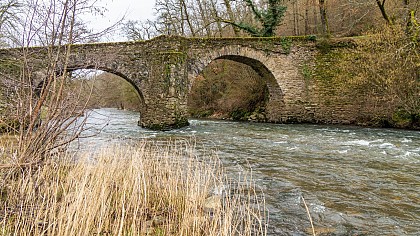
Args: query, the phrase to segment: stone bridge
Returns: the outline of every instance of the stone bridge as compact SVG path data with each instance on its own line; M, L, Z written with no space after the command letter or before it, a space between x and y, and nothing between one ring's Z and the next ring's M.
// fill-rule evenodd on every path
M187 125L187 97L197 75L211 62L218 59L226 59L246 64L252 67L263 79L267 85L269 93L269 98L266 105L266 110L268 121L273 122L304 122L310 119L310 113L306 107L306 93L308 89L302 72L302 66L314 49L314 43L308 38L214 38L210 39L161 36L147 41L110 43L101 43L72 45L68 66L69 71L80 69L98 69L118 75L131 83L140 94L142 105L140 124L144 127L154 129L167 129L181 127ZM42 48L35 48L31 50L46 50Z

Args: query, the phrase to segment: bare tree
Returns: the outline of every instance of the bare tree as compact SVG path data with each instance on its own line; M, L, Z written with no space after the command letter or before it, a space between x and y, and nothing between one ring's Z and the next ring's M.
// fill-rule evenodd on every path
M210 22L206 13L207 11L206 6L202 0L196 0L197 2L198 9L199 15L201 19L201 21L203 25L202 27L205 29L206 35L208 37L210 37L212 34L210 26Z
M156 22L159 34L174 35L183 35L185 31L184 23L183 23L181 11L182 11L182 7L178 4L172 0L157 0L155 4L155 9L157 17Z
M17 24L18 24L20 20L17 16L17 14L20 8L21 8L21 4L16 0L6 0L2 2L0 2L0 47L11 46L16 40L15 35Z
M179 4L181 5L181 19L183 24L184 20L188 25L190 32L193 37L195 36L195 32L194 28L192 24L192 20L190 19L190 15L188 10L187 8L187 4L186 0L179 0ZM185 35L185 30L183 30L183 35Z
M229 21L234 22L235 20L235 16L230 3L230 0L223 0L224 4L226 8L227 13L229 17ZM232 26L235 36L237 36L238 37L240 33L239 28L237 27Z
M19 125L17 132L19 136L15 155L10 160L14 166L25 169L31 167L40 165L45 162L50 154L58 149L65 149L71 141L78 138L83 129L86 117L80 118L83 114L86 103L79 103L80 92L66 89L69 82L70 74L68 64L73 44L89 37L78 16L82 12L90 9L93 5L87 0L52 0L47 3L29 0L25 4L25 15L19 15L23 23L20 43L21 47L9 51L17 59L10 61L14 69L0 74L1 82L8 81L14 91L9 100L13 108L11 116L15 116ZM42 60L43 67L42 71L36 69L34 60ZM43 48L39 48L36 54L32 45L43 45Z
M220 11L217 6L217 0L210 0L211 6L211 16L214 22L216 23L217 27L217 32L220 37L224 36L223 35L223 29L219 11ZM236 33L235 34L235 36L238 36Z
M134 21L130 20L126 22L123 25L122 29L125 36L126 36L128 40L147 40L157 36L156 23L150 20L142 21Z
M305 9L305 29L304 31L306 35L310 34L309 21L310 20L309 17L309 12L310 0L306 0Z

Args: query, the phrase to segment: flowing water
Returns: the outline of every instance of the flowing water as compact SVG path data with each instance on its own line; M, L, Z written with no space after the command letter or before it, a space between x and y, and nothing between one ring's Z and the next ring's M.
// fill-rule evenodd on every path
M79 141L80 148L86 147L90 149L114 142L130 142L144 139L153 140L172 139L193 139L198 150L214 150L229 171L235 174L251 169L258 186L263 190L269 215L268 235L307 235L311 233L309 220L302 199L303 195L310 210L318 235L420 235L420 132L403 130L366 128L343 126L309 125L293 125L248 123L202 120L190 120L190 126L181 129L165 132L150 131L137 126L139 113L109 109L92 110L89 120L90 125L103 130L99 135ZM96 130L91 130L85 134L92 134Z

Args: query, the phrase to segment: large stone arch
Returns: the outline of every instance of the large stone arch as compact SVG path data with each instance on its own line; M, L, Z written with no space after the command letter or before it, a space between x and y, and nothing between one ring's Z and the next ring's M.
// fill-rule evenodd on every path
M90 65L76 66L75 65L67 67L67 71L70 72L77 70L85 69L90 70L98 70L102 71L116 75L120 77L132 85L136 92L139 97L139 101L143 107L145 104L144 97L142 92L135 81L130 78L125 74L116 70L108 68L109 67L101 67Z
M93 65L82 65L84 66L76 65L70 65L67 67L67 71L70 72L77 70L83 69L92 70L98 70L113 74L118 76L129 83L135 90L138 96L140 105L140 111L139 124L141 123L141 119L142 115L144 115L146 108L145 100L143 94L141 90L135 81L128 77L126 74L114 69L110 69L109 67Z
M73 71L80 70L97 70L107 72L116 75L122 79L126 81L133 87L137 94L139 99L140 107L140 112L139 123L140 125L142 114L146 113L145 112L146 108L145 100L141 89L138 85L138 83L130 78L124 73L114 69L105 66L101 66L89 64L84 64L80 63L76 64L72 63L68 63L70 64L66 67L66 73L72 73ZM34 82L37 84L35 90L39 89L44 81L42 78L46 77L42 71L38 71L37 78L36 77L37 82ZM65 69L61 68L56 71L57 76L61 76L64 72L64 70ZM37 93L36 90L35 93Z
M278 122L279 111L283 110L285 106L284 99L284 94L278 81L269 66L274 64L270 63L270 58L268 57L262 52L251 48L234 46L221 47L219 50L213 50L204 55L202 54L197 57L191 54L192 58L190 60L188 67L189 89L190 90L197 76L213 61L220 59L235 61L249 66L255 70L259 74L266 84L268 89L269 97L266 103L266 114L269 121L274 122Z

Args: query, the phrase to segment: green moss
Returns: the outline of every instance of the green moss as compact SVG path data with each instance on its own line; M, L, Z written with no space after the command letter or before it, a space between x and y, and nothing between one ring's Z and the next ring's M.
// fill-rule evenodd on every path
M292 41L291 39L286 37L282 37L280 40L280 44L285 52L285 53L289 54L290 52L291 47L292 45Z
M315 42L317 39L316 35L309 35L305 36L305 38L306 40Z
M248 111L243 109L237 109L229 113L230 118L234 120L243 121L248 120L248 119L251 114L252 113Z
M332 50L342 48L353 48L357 46L357 45L356 41L352 38L337 38L333 39L327 38L323 38L321 39L316 41L316 46L319 51L323 53L328 53Z
M146 126L142 126L145 128L152 129L150 130L164 131L168 131L168 130L181 128L189 125L188 119L187 118L179 117L181 118L177 118L173 124L162 124L164 123L158 124L153 124Z
M199 109L191 109L190 107L189 112L189 113L192 117L199 118L205 118L211 116L214 112L214 110L212 109L207 109L203 108Z
M185 56L185 53L183 52L176 51L172 50L174 51L164 51L158 52L158 54L165 55L175 55L180 56L178 55Z
M420 113L416 114L413 114L406 111L402 109L399 109L393 114L392 118L392 122L396 124L395 125L396 127L407 128L416 128L414 127L420 128Z
M15 59L0 59L0 71L2 71L4 73L8 73L12 75L19 75L21 71L22 66L21 62Z
M313 77L314 72L312 68L306 63L304 63L301 67L301 72L304 78L304 79L308 81L309 80Z
M316 46L319 51L323 54L328 54L331 50L333 48L332 45L329 40L323 39L318 41L317 40Z
M319 51L315 56L315 65L312 71L312 76L317 82L321 83L322 88L328 88L327 94L336 95L338 90L339 90L348 85L341 79L349 77L344 67L342 69L342 62L346 60L346 48L337 48L332 45L329 40L323 40L317 43L317 47ZM310 70L304 72L309 77Z

